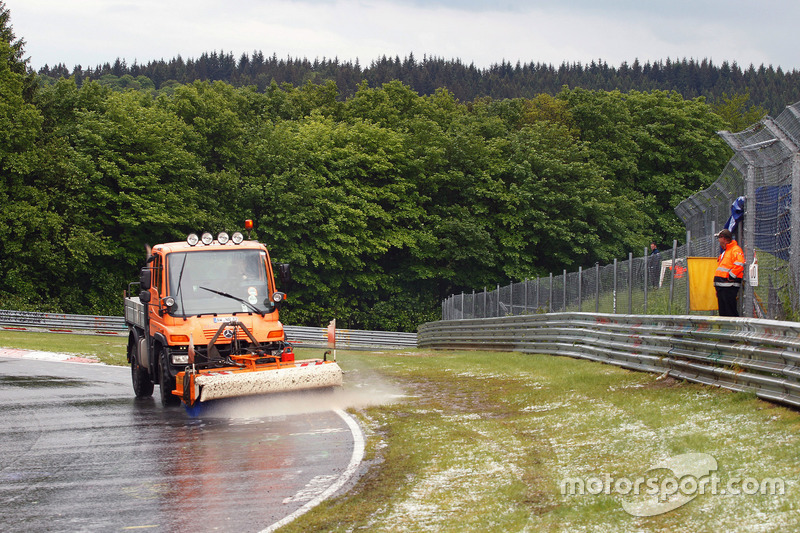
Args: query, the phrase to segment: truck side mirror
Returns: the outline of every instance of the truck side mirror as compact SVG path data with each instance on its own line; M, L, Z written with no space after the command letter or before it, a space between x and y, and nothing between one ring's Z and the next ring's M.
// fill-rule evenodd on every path
M140 290L145 291L149 290L151 287L151 270L148 268L142 268L140 274Z
M149 303L151 299L151 293L148 291L143 291L139 293L139 298L142 303L145 304Z
M278 266L279 277L282 287L287 288L291 284L292 280L290 269L290 265L287 263L279 263Z

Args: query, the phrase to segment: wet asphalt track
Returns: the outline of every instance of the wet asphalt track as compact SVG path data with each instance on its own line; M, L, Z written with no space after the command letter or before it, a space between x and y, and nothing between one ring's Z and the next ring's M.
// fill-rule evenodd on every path
M333 411L294 415L245 418L215 415L213 411L191 418L182 407L164 409L156 397L137 401L133 396L128 368L98 365L0 358L0 531L260 531L302 507L337 481L353 456L354 440L346 422Z

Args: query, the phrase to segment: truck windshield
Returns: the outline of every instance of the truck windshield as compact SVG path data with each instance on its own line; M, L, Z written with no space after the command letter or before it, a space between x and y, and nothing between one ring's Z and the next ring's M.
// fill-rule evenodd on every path
M167 257L167 264L169 284L168 293L174 297L176 304L171 314L179 316L206 314L225 314L259 312L272 312L266 263L266 254L259 250L209 250L193 252L174 252ZM249 305L221 293L246 301Z

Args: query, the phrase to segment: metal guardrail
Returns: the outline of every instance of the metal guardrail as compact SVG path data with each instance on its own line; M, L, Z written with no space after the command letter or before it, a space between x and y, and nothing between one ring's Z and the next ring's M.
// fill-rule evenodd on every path
M117 335L127 333L127 328L123 317L80 315L34 312L10 310L0 310L0 327L19 330L34 329L44 329L55 332L63 332L82 331L100 334Z
M360 330L336 329L336 346L353 348L362 347L417 347L417 334L413 333ZM297 346L308 346L323 347L327 346L327 328L321 328L298 326L284 326L287 338L291 343Z
M44 330L63 333L80 332L104 335L127 335L127 326L123 317L82 315L0 310L0 328L16 330ZM337 329L337 346L341 348L376 347L392 348L417 347L417 334L414 333ZM318 347L327 347L327 329L301 326L284 326L287 339L297 346Z
M705 316L659 316L580 313L553 313L547 314L464 320L455 320L426 323L419 327L418 343L421 348L479 349L551 354L593 360L636 370L668 374L675 378L753 393L766 400L800 407L800 323L767 320Z

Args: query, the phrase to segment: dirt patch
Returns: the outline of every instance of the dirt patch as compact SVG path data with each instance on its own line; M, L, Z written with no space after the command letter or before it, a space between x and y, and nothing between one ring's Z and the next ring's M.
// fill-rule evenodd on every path
M683 382L668 375L663 375L663 374L657 378L649 383L645 384L642 388L648 390L657 390L676 387L681 386Z

